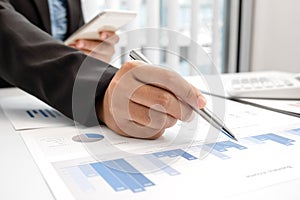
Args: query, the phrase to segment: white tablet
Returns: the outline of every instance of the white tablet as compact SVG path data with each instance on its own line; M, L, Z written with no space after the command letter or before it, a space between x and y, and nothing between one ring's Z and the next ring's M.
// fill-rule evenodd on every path
M79 29L63 42L67 45L71 44L77 40L80 39L88 39L95 40L99 39L99 32L103 30L108 31L116 31L133 20L136 17L137 13L132 11L106 10L104 10L104 11L100 13L95 17Z

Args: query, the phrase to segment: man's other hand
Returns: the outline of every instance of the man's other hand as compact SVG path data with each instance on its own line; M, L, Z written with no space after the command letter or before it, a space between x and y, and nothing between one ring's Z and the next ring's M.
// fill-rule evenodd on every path
M99 33L99 40L94 40L80 39L75 42L75 43L68 45L79 50L85 53L85 54L108 63L110 62L112 57L115 52L115 44L119 42L119 37L113 32L107 31L103 31Z

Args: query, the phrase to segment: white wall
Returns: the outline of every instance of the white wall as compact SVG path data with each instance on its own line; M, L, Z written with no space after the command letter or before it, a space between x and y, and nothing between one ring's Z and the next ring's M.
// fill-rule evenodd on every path
M280 70L300 73L300 0L254 0L254 15L253 28L252 43L250 67L252 71L263 70Z

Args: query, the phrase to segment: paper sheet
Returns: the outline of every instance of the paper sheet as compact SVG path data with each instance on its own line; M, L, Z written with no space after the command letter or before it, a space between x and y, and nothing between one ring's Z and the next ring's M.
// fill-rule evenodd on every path
M260 105L263 107L269 108L277 111L289 114L293 114L300 117L300 101L298 100L274 100L256 99L246 99L242 98L241 100L247 102L251 102L249 103Z
M298 154L300 150L300 119L233 102L227 101L226 123L237 137L239 142L228 141L228 139L220 135L215 143L203 143L208 126L202 119L198 121L197 134L194 138L194 142L186 146L184 140L176 145L168 145L175 137L178 127L187 126L179 122L173 129L168 129L164 136L155 141L139 140L122 137L115 134L104 127L98 128L66 127L49 129L29 130L20 132L53 193L58 200L79 199L150 199L185 199L188 195L189 199L226 199L244 192L258 189L300 177L300 160ZM109 143L121 150L138 153L124 158L121 153L113 155L104 151L102 159L98 161L89 148L91 143L103 150ZM208 155L199 160L200 151L209 151ZM79 135L83 140L78 140Z
M5 113L5 114L12 124L16 130L20 130L42 128L53 127L68 126L73 124L73 121L69 119L59 112L38 99L32 96L28 95L24 96L12 97L6 98L0 101L1 106Z

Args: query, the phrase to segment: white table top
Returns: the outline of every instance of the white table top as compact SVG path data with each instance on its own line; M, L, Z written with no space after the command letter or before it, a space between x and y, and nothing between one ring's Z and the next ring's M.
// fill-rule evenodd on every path
M29 200L53 200L54 198L51 193L39 170L18 133L16 133L10 123L6 118L1 108L0 110L0 125L1 129L0 134L0 155L1 159L0 172L0 199L11 200L18 199ZM300 200L300 192L297 191L300 187L300 179L274 185L254 192L244 194L233 199L272 199L274 200L278 199ZM2 98L21 95L25 95L25 93L17 89L0 89L0 99Z
M47 185L39 171L39 170L30 154L18 133L16 133L8 120L5 116L2 109L0 109L0 125L1 129L0 134L0 156L1 160L0 169L0 199L11 200L33 200L38 199L49 200L53 200L54 198L51 193L47 186ZM0 99L6 97L11 96L15 96L24 94L21 90L15 89L0 89Z

